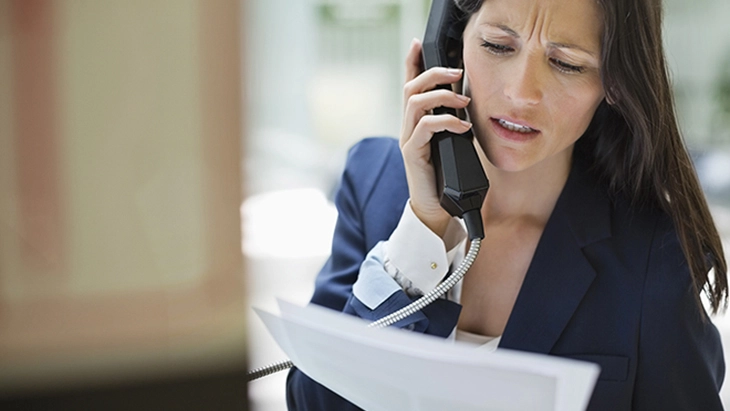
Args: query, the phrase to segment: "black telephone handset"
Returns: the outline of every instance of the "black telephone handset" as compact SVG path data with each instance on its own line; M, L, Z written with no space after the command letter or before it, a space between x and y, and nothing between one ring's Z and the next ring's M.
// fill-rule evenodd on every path
M441 206L453 216L462 217L466 223L470 238L484 238L480 210L488 189L489 184L473 144L473 134L471 129L465 133L459 134L444 131L434 134L431 143L432 162L436 172L437 188ZM437 66L457 68L461 65L462 55L462 41L463 29L466 22L464 14L457 8L452 0L433 0L431 6L422 48L423 59L425 69ZM433 110L435 114L446 114L457 115L455 108L439 107ZM439 88L451 89L449 85L440 85Z

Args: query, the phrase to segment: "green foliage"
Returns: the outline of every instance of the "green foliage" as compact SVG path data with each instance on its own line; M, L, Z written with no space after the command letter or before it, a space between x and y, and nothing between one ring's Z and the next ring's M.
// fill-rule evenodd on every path
M334 3L325 3L317 6L317 13L320 23L326 25L354 27L381 25L386 25L397 21L399 17L399 6L396 4L391 4L387 2L336 2Z

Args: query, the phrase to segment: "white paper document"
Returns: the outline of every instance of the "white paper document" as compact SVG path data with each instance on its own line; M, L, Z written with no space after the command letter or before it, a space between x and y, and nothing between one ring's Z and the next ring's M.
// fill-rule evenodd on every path
M544 355L501 349L491 352L476 349L476 346L392 328L370 329L363 320L314 305L302 307L279 300L280 315L256 310L275 340L296 366L310 377L367 411L390 410L485 410L574 411L585 410L600 370L596 364Z

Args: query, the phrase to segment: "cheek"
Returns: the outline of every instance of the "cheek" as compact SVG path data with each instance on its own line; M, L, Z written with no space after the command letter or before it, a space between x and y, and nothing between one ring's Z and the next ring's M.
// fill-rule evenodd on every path
M479 48L466 46L464 49L464 70L467 86L464 91L471 97L481 101L487 100L500 90L499 83L501 76L498 65L490 64L490 62L485 56L483 51Z
M549 117L555 120L555 131L575 141L584 133L590 123L597 108L603 98L602 88L593 84L588 84L577 87L573 87L563 86L554 92L549 94L551 96L550 101L545 102L549 112Z
M465 72L464 94L468 96L472 99L467 109L472 120L487 120L487 116L498 103L503 100L501 96L503 87L500 81L500 76L492 70L471 70L471 72L465 64Z

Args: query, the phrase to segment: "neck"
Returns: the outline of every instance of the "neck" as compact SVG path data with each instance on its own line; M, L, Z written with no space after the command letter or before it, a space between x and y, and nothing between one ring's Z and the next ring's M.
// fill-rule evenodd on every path
M526 220L544 227L548 220L560 195L569 175L572 162L572 156L569 151L563 158L555 158L536 164L528 169L517 172L502 171L496 168L484 159L485 169L490 181L490 188L486 197L482 212L486 224L492 222L497 223L509 220Z

